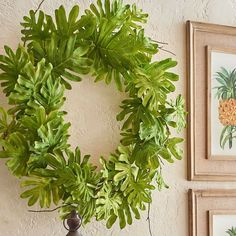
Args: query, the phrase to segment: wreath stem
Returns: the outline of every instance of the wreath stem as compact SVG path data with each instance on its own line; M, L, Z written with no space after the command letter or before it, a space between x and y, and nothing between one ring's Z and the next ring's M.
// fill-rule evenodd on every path
M149 202L148 207L148 215L146 220L148 221L148 225L149 231L150 236L153 236L151 226L150 212L150 210L151 206Z
M36 10L35 9L35 14L38 12L45 0L42 0L39 4Z

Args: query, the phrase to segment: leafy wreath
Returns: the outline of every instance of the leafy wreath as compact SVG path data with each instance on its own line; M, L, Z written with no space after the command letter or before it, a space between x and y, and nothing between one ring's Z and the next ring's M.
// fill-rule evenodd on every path
M88 223L93 216L98 220L105 220L108 229L119 219L120 227L124 228L127 224L132 224L132 218L140 219L140 210L145 210L147 205L152 202L151 191L155 189L154 182L159 189L166 186L162 178L161 169L164 161L171 163L176 159L181 159L182 152L178 145L184 139L170 135L172 130L180 131L185 125L185 115L184 102L180 94L174 101L167 98L168 94L176 91L173 83L179 79L178 75L168 71L171 67L175 67L177 63L170 58L160 61L152 61L152 57L160 50L159 43L145 36L143 26L147 19L147 15L133 5L124 5L121 0L105 1L98 0L96 5L92 4L78 20L79 6L74 6L67 17L63 5L55 11L55 19L41 11L30 11L29 16L25 16L22 23L23 45L19 45L15 53L10 47L5 46L6 55L0 55L1 85L11 107L7 111L0 107L0 144L2 148L0 158L8 158L6 164L11 173L22 180L21 186L26 187L26 191L21 194L21 198L27 198L29 207L39 202L41 208L49 208L52 204L61 205L59 211L62 219L75 208L83 218L83 224ZM122 102L121 111L117 116L117 120L122 122L121 134L122 138L116 151L106 159L100 157L102 168L99 172L94 165L89 162L89 155L82 156L78 147L73 152L68 143L70 123L65 122L64 117L67 113L61 110L65 100L64 93L65 89L71 89L70 81L81 81L80 75L91 73L94 77L96 82L103 80L109 85L113 79L119 91L125 91L129 97Z

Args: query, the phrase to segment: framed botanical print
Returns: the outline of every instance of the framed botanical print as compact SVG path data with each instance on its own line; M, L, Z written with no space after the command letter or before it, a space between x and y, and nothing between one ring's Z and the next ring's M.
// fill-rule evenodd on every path
M208 123L208 158L215 160L236 160L236 48L225 48L213 47L207 46L208 82L208 102L208 109L207 113L208 115L207 119Z
M189 189L189 236L235 236L236 234L236 190L226 190L221 189L217 190L199 190L194 191Z
M210 210L209 213L209 236L236 236L236 210Z
M187 21L187 35L188 89L188 110L189 114L188 119L188 180L211 181L236 181L236 27Z

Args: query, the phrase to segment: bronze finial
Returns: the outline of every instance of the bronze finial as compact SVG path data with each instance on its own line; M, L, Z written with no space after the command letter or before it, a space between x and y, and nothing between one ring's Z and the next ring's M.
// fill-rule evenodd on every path
M77 231L80 227L82 223L82 219L77 213L75 210L71 210L73 211L71 212L69 218L66 220L68 227L66 226L65 221L65 219L63 223L64 227L70 232L65 236L82 236L82 234L81 234Z

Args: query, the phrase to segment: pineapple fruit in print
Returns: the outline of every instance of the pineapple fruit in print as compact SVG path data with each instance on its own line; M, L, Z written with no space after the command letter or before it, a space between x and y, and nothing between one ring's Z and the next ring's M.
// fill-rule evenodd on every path
M215 94L219 101L218 111L219 113L219 117L220 123L224 126L221 133L220 140L220 145L223 150L226 144L231 149L233 145L233 141L236 137L236 69L235 69L231 71L226 69L222 67L220 71L216 73L215 79L217 80L218 86L217 86L213 88L217 92Z
M236 126L236 99L234 99L230 98L232 99L220 100L219 103L219 109L218 107L219 115L219 119L222 125L226 126L230 125L232 126Z

